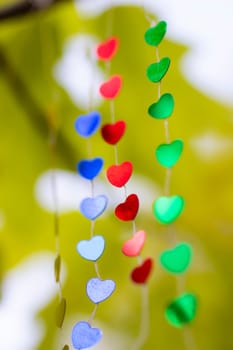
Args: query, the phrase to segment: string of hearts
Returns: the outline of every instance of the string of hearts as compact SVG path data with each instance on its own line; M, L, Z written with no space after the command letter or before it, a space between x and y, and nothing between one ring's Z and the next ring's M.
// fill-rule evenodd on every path
M129 161L125 161L119 164L118 150L117 146L124 134L126 129L126 122L123 120L115 120L115 113L114 102L120 91L122 84L122 78L118 75L110 77L110 78L100 86L100 92L103 98L110 101L110 107L111 123L103 125L101 129L102 138L109 145L114 146L115 160L115 164L108 167L106 172L106 176L110 184L115 187L124 189L124 194L125 200L116 207L114 212L116 217L123 222L132 222L132 238L129 239L123 244L122 249L123 254L128 257L137 257L138 265L132 271L130 277L133 282L142 286L142 305L141 325L139 334L133 346L134 349L140 349L147 339L149 326L148 303L148 293L146 284L151 272L153 264L152 258L147 258L143 260L141 253L143 247L146 239L146 234L144 230L136 231L136 222L135 220L139 210L139 198L135 193L127 195L127 184L131 177L133 172L133 164ZM99 58L106 61L111 57L109 57L111 50L115 53L115 49L118 45L118 40L114 37L108 39L105 43L101 44L97 50ZM102 50L100 53L100 47Z
M178 195L170 195L170 182L172 169L179 159L182 153L183 147L183 141L180 139L170 141L168 122L168 118L172 115L174 108L174 99L171 93L167 93L161 94L161 82L170 67L170 58L166 57L160 59L158 46L162 41L166 33L167 24L164 20L155 25L152 22L150 28L146 31L144 36L146 44L156 48L156 62L151 64L147 69L146 74L150 82L158 84L158 100L150 105L148 109L148 114L153 118L159 120L163 120L165 129L166 142L158 146L155 151L155 156L159 164L166 168L166 174L164 195L157 198L153 204L153 213L156 219L161 223L167 225L172 224L182 213L184 206L184 200L182 196ZM191 322L195 317L197 309L197 298L194 293L184 292L169 303L165 310L165 315L169 323L176 327L181 327ZM162 252L159 259L163 268L170 273L178 276L184 273L190 265L192 257L192 248L187 242L181 242L171 249Z

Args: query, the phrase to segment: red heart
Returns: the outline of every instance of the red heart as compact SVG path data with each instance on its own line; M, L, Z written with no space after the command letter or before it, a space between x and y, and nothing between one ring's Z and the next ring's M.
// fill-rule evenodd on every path
M125 121L121 121L121 120L113 124L108 124L104 125L101 129L101 133L103 138L108 144L115 145L122 137L125 131L126 125Z
M153 266L153 262L152 258L148 258L144 260L144 261L141 265L137 267L132 271L131 276L132 281L138 284L145 284L151 272Z
M133 237L129 240L128 240L123 244L122 249L123 254L129 257L134 257L139 255L144 245L146 237L146 235L145 231L141 230L141 231L136 232Z
M116 37L112 37L110 38L104 42L101 43L97 46L96 51L98 58L104 61L110 60L115 54L117 52L118 46L119 43L117 38Z
M108 180L113 186L120 187L124 186L128 181L130 179L133 169L132 163L130 162L123 162L123 163L119 165L115 165L111 166L107 169L107 173L106 173Z
M131 194L126 198L125 202L122 203L118 205L115 209L115 214L119 220L126 221L134 220L135 216L136 217L139 207L139 200L136 194Z
M109 80L105 82L101 85L99 90L101 95L105 98L108 99L114 99L117 95L119 92L122 85L122 79L120 75L114 75L116 76L112 76Z

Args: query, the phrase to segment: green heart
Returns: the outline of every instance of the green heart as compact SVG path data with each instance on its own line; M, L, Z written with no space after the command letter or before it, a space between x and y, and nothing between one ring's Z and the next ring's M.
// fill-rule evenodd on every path
M194 294L190 293L185 293L174 300L168 305L165 311L165 316L170 324L174 326L179 328L188 323L189 323L195 318L197 310L198 305L197 298Z
M168 24L164 21L160 21L156 26L150 28L146 31L144 36L145 40L148 45L155 46L159 45L166 33L167 25Z
M163 267L168 271L172 273L183 273L188 267L190 263L192 255L192 248L189 244L185 243L180 243L174 248L173 249L164 251L160 256L160 262Z
M162 144L158 146L155 152L155 155L158 162L163 166L168 168L174 166L179 159L183 150L183 141L179 139L178 139L176 140L175 140L169 144Z
M181 213L183 209L184 205L184 199L180 196L177 195L169 197L163 196L160 197L154 202L153 207L153 211L155 216L158 221L164 224L169 224L176 220L177 218Z
M154 103L149 107L148 112L151 117L158 119L164 119L170 116L171 116L172 113L174 109L174 99L172 95L168 93L164 94L163 94L158 101L159 102Z
M169 68L170 64L170 58L166 57L164 57L158 62L151 64L147 69L147 73L146 71L147 76L150 81L155 83L160 82L167 72Z

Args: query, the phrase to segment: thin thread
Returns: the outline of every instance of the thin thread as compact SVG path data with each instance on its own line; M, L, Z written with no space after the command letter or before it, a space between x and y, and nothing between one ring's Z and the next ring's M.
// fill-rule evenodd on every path
M135 342L131 348L131 350L140 350L141 348L145 343L148 337L150 328L149 313L149 304L148 287L146 284L141 286L141 319L139 335Z
M95 271L97 275L97 276L100 280L101 278L99 271L98 265L96 261L94 264Z
M114 100L112 99L109 101L110 105L110 110L111 122L114 123L115 123L115 107Z
M164 192L165 196L170 196L171 179L172 173L172 168L166 168L165 182L164 187Z
M190 350L195 350L197 349L197 345L196 345L192 330L191 329L191 328L187 326L185 327L184 327L183 331L184 343L186 348Z
M97 311L98 307L99 304L96 304L92 313L88 321L89 324L92 325L94 319Z
M115 160L115 164L118 165L119 163L119 158L117 145L114 145L114 150Z
M55 162L56 154L56 135L54 131L55 130L51 130L50 135L50 142L51 164L51 169L52 167L51 176L51 189L53 201L54 209L54 229L55 243L55 247L56 257L60 257L60 237L59 216L59 211L57 189L57 182L55 166L56 160ZM59 268L58 281L56 281L58 288L59 301L61 301L62 297L63 297L62 292L62 287L60 279L60 270Z

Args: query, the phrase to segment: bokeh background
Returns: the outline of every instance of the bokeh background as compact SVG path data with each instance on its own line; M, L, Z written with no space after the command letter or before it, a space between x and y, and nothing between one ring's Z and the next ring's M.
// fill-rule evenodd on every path
M96 62L94 51L96 44L113 34L120 38L119 52L112 62L111 72L123 75L124 86L115 104L116 118L127 120L127 131L119 146L120 161L131 160L134 166L134 173L128 190L139 195L141 204L136 227L146 230L148 238L142 255L154 257L155 265L149 284L151 332L144 349L185 349L182 331L171 327L164 318L164 308L176 295L176 280L159 266L158 255L169 246L169 231L154 220L151 208L152 201L163 192L165 172L153 156L157 145L164 142L163 124L147 116L147 108L157 97L157 87L148 81L145 74L146 67L155 60L155 51L144 43L143 34L150 25L142 8L143 1L84 0L73 2L68 0L55 2L48 9L9 18L0 17L0 194L0 260L1 294L0 307L1 349L30 350L60 349L59 342L60 334L55 325L54 314L58 299L53 273L53 264L55 253L53 202L51 190L51 168L54 164L51 155L51 136L57 134L56 161L56 177L60 215L61 254L63 259L63 293L67 300L67 313L62 334L63 340L68 342L73 323L88 318L94 307L85 294L86 281L94 275L93 265L81 259L75 249L78 241L89 237L90 224L79 212L79 201L89 194L90 188L76 173L76 162L87 156L86 141L75 134L73 125L76 117L86 112L91 90L96 109L102 113L103 124L110 121L109 105L98 97L98 84L107 77L104 65ZM233 349L232 332L232 296L233 288L232 271L233 226L232 203L233 192L232 175L233 147L232 135L233 125L232 105L233 99L233 45L230 39L233 29L231 18L233 7L232 1L202 1L144 0L146 11L153 13L154 18L167 20L168 26L167 38L160 46L160 57L169 56L173 62L162 84L162 92L172 92L176 101L175 111L169 122L171 138L183 138L185 146L182 157L174 168L171 186L172 193L182 195L186 201L186 209L173 227L178 240L189 242L194 248L193 262L186 276L186 290L196 293L199 299L198 314L191 327L197 350ZM138 332L140 321L140 289L129 281L129 275L136 262L121 255L121 244L132 234L131 224L119 222L113 215L113 208L125 195L119 191L113 191L107 183L103 172L98 181L96 192L108 194L110 203L108 210L96 223L96 232L105 236L107 243L106 250L99 264L102 276L116 280L117 289L111 298L99 307L94 324L104 329L104 339L95 349L125 350L130 348ZM92 139L92 155L104 157L106 168L115 161L112 147L105 144L98 132ZM0 12L14 1L0 0Z

